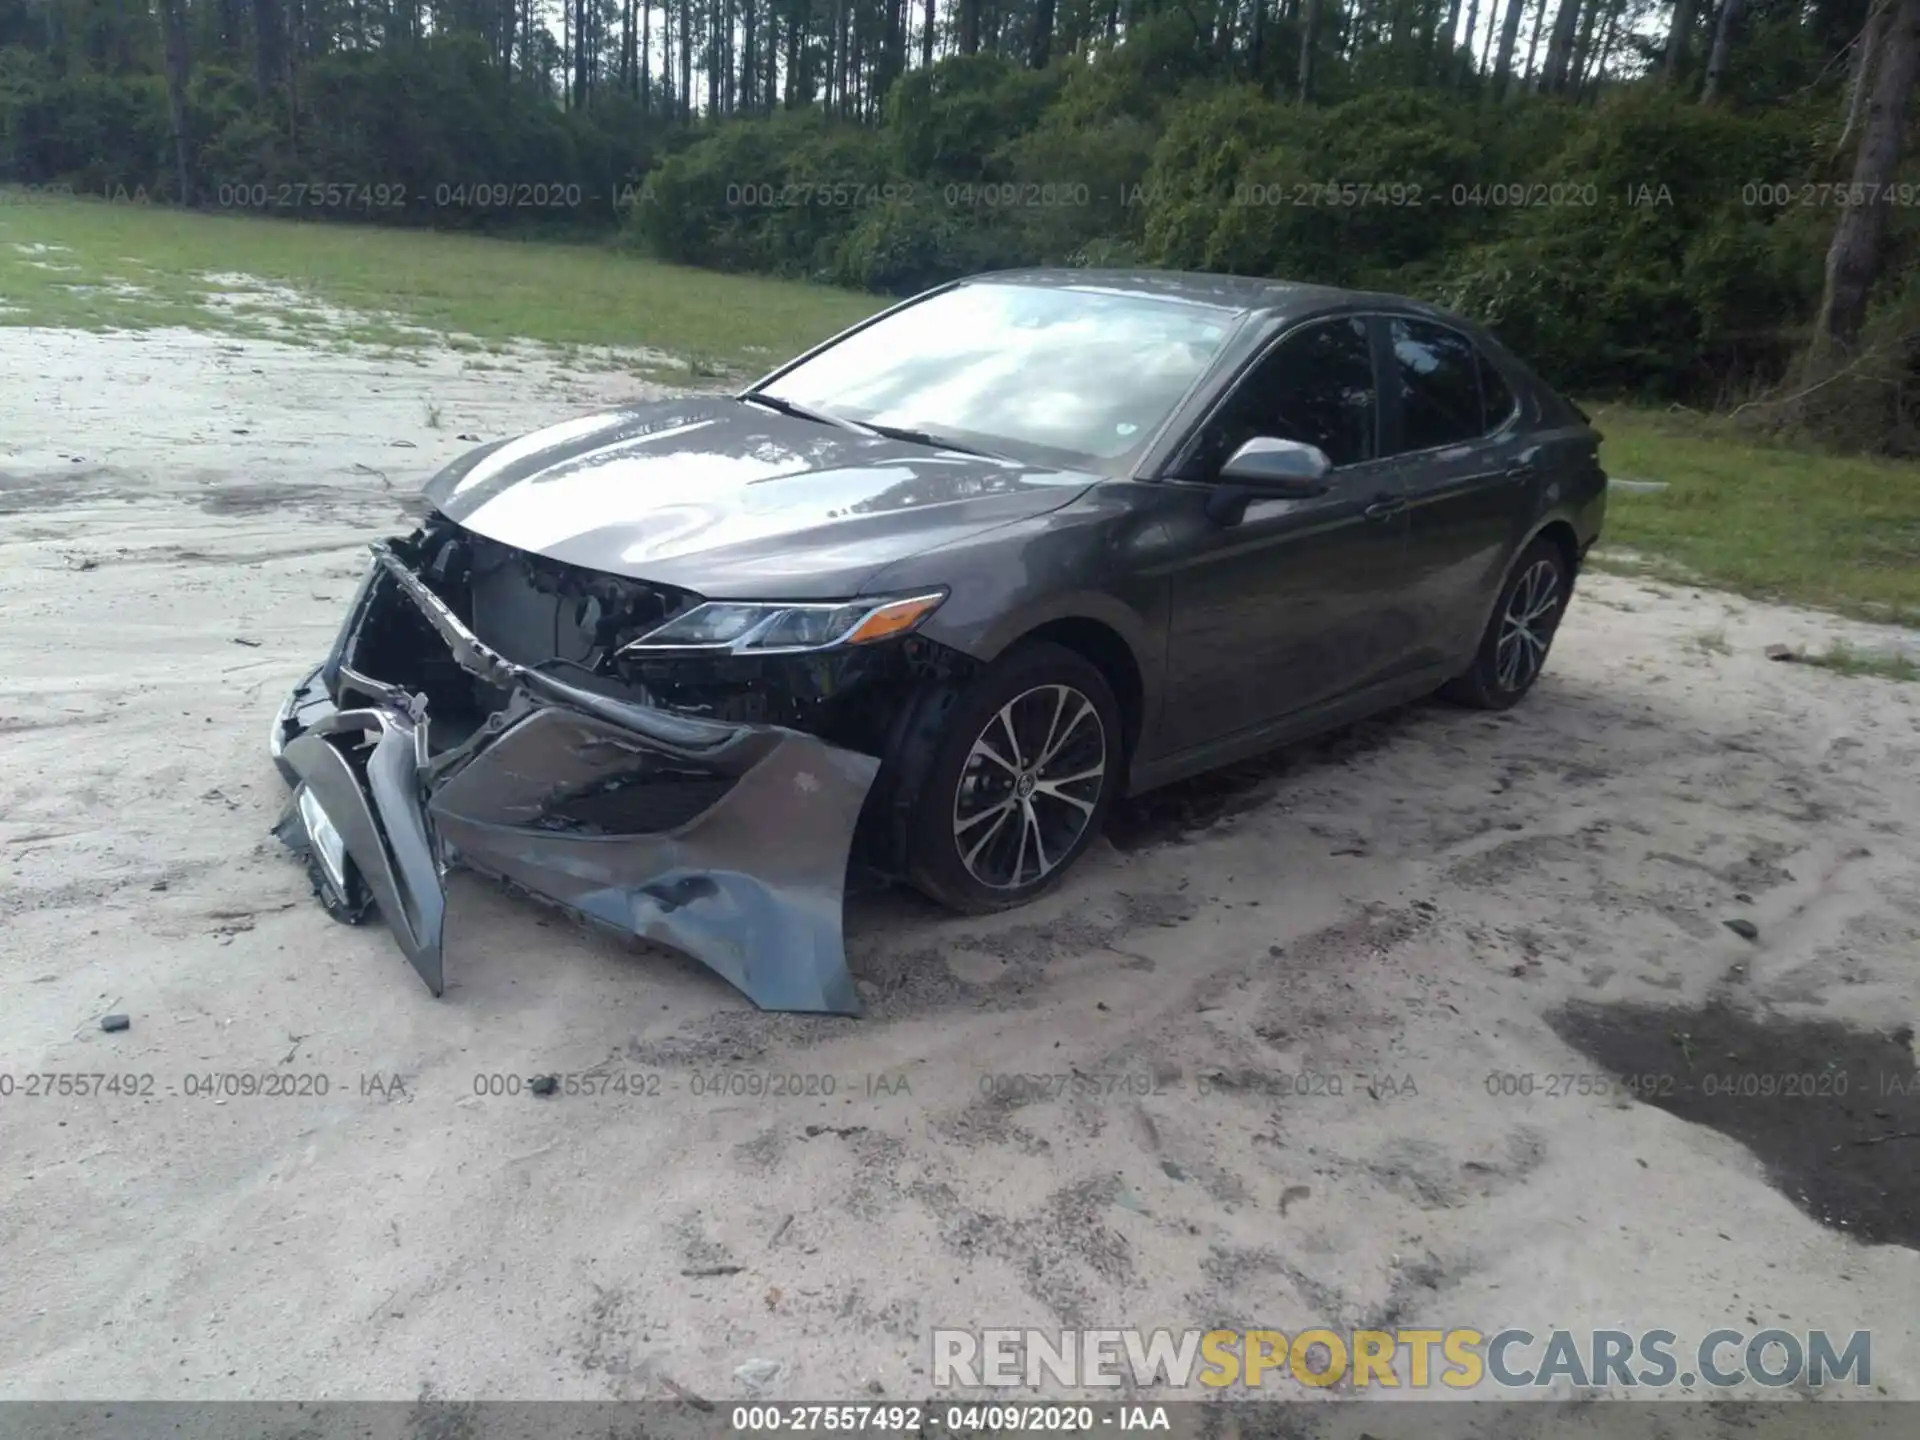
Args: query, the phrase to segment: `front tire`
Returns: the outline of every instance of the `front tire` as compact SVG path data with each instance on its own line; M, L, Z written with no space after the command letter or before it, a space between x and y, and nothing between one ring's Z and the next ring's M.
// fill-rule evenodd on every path
M986 914L1023 904L1057 883L1100 831L1120 783L1125 754L1118 705L1099 667L1072 650L1046 642L1028 642L995 663L966 690L943 732L916 802L910 828L908 878L922 893L961 913Z
M1535 539L1516 560L1503 587L1471 668L1442 689L1446 697L1475 708L1504 711L1521 701L1539 677L1571 594L1573 574L1559 545L1544 537Z

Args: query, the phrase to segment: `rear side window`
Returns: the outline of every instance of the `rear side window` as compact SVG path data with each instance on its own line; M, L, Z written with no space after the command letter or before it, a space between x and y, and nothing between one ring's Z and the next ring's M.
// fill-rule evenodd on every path
M1414 451L1460 443L1481 436L1487 429L1481 395L1481 361L1469 340L1458 332L1427 322L1396 318L1390 321L1394 384L1398 386L1401 432L1397 452Z
M1497 369L1482 353L1478 357L1483 404L1484 430L1488 433L1500 427L1513 413L1516 403L1514 394Z

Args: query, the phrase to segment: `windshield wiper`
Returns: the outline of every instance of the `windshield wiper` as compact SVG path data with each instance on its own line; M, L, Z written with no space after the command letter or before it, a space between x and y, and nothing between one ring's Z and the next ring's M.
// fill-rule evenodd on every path
M991 452L921 430L856 420L761 392L748 392L738 398L797 418L925 446L988 458L1004 459Z
M877 423L872 421L860 421L862 427L884 437L970 455L999 459L1005 458L988 451L920 430Z
M748 392L738 398L792 417L845 429L861 430L872 429L827 411L806 406L793 401L759 392Z

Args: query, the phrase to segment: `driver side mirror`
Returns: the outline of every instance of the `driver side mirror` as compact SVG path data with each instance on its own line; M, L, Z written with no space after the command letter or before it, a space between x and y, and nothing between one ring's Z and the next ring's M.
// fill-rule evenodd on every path
M1223 464L1218 476L1220 483L1244 486L1259 494L1281 498L1310 498L1326 493L1329 488L1326 478L1332 467L1330 458L1317 447L1297 441L1256 435L1243 443Z

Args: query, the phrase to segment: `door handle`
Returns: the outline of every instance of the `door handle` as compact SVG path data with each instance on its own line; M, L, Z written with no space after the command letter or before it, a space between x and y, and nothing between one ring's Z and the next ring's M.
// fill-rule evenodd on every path
M1404 497L1394 495L1380 497L1365 507L1362 512L1365 518L1371 521L1385 521L1403 514L1408 508L1408 503Z

